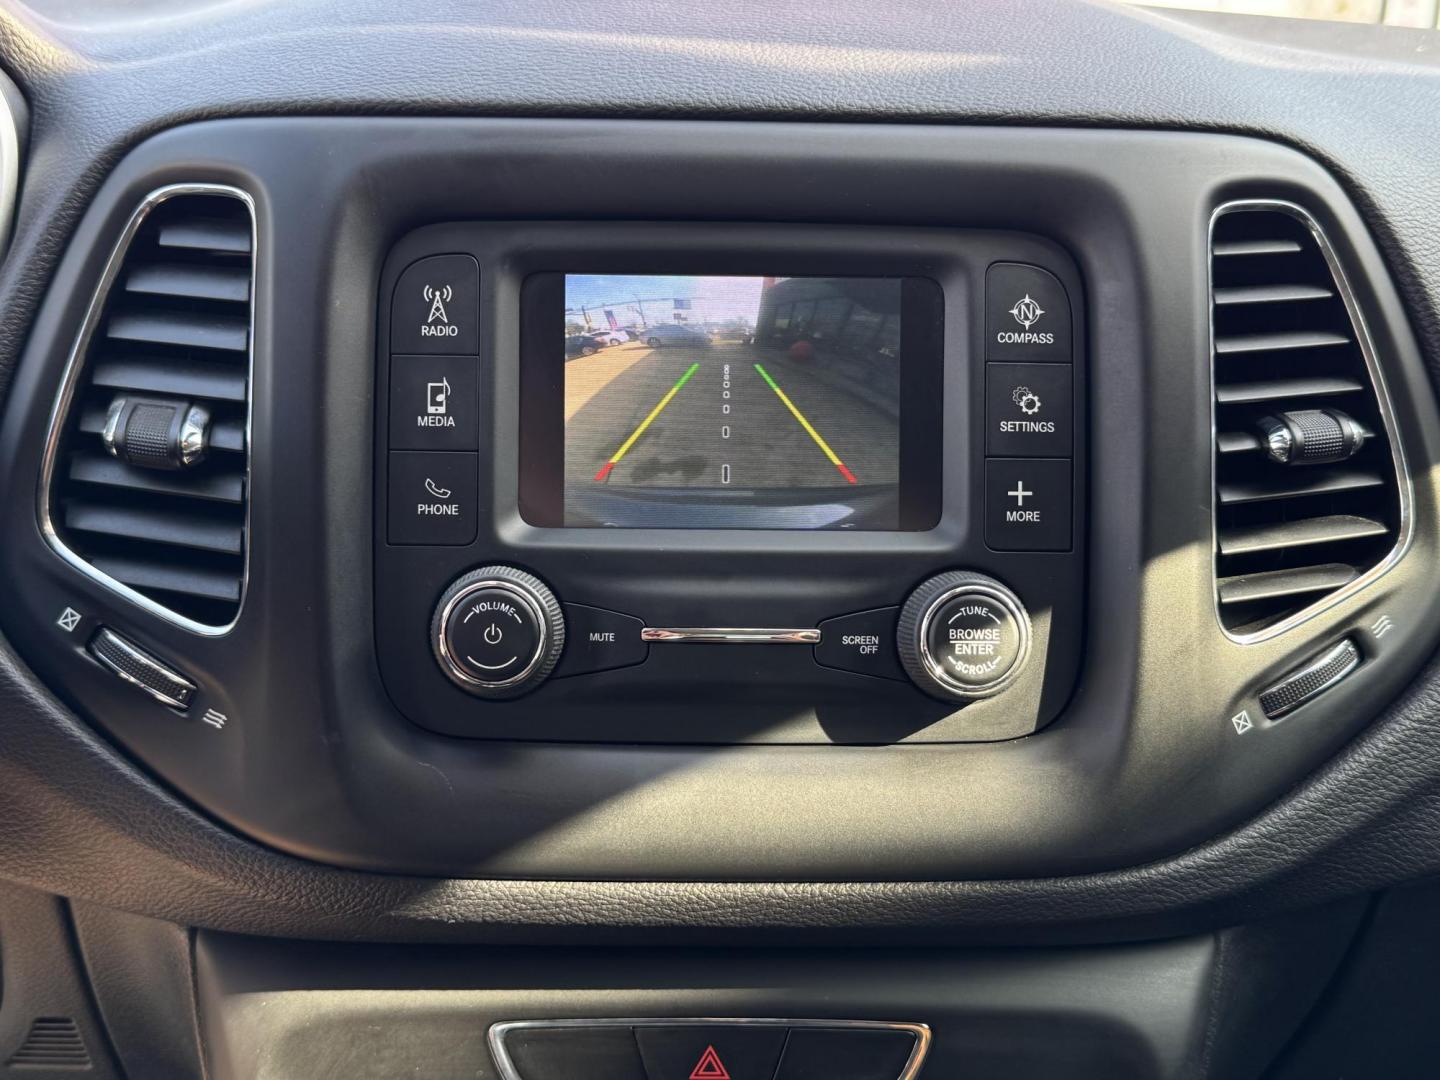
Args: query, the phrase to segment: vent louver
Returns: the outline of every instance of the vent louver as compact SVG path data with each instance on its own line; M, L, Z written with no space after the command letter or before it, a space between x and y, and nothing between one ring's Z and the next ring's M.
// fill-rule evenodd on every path
M1362 325L1347 305L1342 275L1318 227L1300 208L1272 202L1222 207L1214 222L1211 237L1216 506L1216 591L1221 621L1229 633L1242 638L1280 631L1290 619L1327 600L1388 560L1398 548L1403 521L1403 488Z
M225 628L238 612L246 571L247 428L251 350L254 224L250 201L234 189L185 185L156 192L136 214L111 261L71 364L47 464L47 525L63 553L128 590L160 614L201 631ZM179 434L167 443L166 416L186 418L191 427L183 456Z

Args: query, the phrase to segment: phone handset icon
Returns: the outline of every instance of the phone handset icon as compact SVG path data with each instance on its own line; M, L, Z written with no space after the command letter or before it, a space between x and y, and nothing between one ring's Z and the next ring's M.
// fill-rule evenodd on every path
M452 493L451 490L440 487L427 477L424 482L424 486L431 495L442 500L450 498Z

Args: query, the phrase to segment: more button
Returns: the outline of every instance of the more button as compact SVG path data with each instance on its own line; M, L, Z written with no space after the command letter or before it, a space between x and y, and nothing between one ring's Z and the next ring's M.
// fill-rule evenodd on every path
M986 462L985 535L987 546L997 551L1065 551L1071 548L1072 490L1072 464L1068 460L992 459Z

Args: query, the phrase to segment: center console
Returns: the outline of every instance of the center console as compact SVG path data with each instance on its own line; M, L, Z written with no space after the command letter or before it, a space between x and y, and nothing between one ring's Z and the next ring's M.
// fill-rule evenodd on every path
M381 278L376 393L376 621L382 678L397 707L418 726L470 738L646 742L882 742L903 730L927 741L987 741L1029 734L1057 715L1075 683L1083 608L1085 421L1084 289L1073 263L1057 246L1026 234L964 230L802 226L484 222L423 227L392 248Z

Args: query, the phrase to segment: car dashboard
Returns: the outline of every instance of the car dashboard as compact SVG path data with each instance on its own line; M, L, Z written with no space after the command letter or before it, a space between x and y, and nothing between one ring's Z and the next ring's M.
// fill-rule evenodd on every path
M1440 533L1430 166L1435 32L1165 12L1070 0L1015 7L658 8L607 0L587 8L441 5L404 18L379 3L156 5L125 12L15 4L0 14L9 121L0 132L0 198L9 235L0 286L0 1078L42 1067L108 1077L482 1076L506 1080L899 1080L943 1076L1268 1077L1421 1074L1435 1050L1408 1002L1426 982L1440 759L1433 719Z

